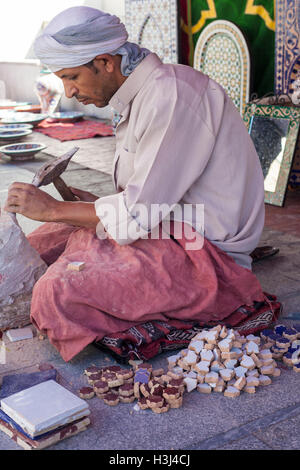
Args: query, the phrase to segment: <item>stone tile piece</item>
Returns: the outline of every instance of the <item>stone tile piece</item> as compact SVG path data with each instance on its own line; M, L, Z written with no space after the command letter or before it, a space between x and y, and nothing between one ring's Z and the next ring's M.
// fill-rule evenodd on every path
M32 327L25 327L23 328L14 328L6 331L6 334L8 338L11 342L19 341L33 338L33 332L31 328Z

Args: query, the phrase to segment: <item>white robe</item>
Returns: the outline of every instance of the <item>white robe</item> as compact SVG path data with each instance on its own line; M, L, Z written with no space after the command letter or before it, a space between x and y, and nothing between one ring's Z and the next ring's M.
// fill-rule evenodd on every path
M95 202L96 212L107 232L121 245L132 243L136 239L146 235L159 223L158 216L151 221L135 211L136 204L144 203L148 208L152 204L204 204L204 234L207 239L234 258L237 263L251 270L251 259L249 255L258 244L264 225L264 181L259 159L247 130L237 110L221 86L202 73L188 66L163 64L156 54L152 53L141 62L126 80L111 99L110 104L122 117L116 131L116 152L113 164L113 177L117 193L99 199ZM198 229L193 215L184 214L184 220ZM124 236L129 225L136 226L136 235L131 232ZM108 206L115 210L107 211Z

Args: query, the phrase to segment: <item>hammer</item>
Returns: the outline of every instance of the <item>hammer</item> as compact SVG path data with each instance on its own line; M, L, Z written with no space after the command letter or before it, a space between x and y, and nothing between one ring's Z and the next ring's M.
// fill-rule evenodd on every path
M75 147L62 156L50 162L46 162L35 174L32 183L34 186L38 187L52 183L53 183L56 188L62 197L66 201L73 201L77 200L76 198L65 183L60 177L60 176L66 169L70 161L73 156L79 149L78 147ZM15 223L17 223L16 214L14 213L10 213Z
M70 161L73 156L79 149L78 147L74 147L74 148L62 156L56 159L51 162L46 162L36 173L32 181L32 184L37 187L53 183L56 188L62 197L66 201L73 201L77 200L73 194L68 187L60 177L60 176L66 169Z

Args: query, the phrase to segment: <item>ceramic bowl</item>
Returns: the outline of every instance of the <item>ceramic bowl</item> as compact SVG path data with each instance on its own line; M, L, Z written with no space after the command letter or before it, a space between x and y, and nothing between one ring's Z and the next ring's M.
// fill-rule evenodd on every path
M74 122L80 120L84 115L84 113L80 112L73 111L71 112L56 112L49 115L49 118L52 120L63 122Z
M23 129L25 128L18 129L2 130L0 127L0 141L4 140L5 141L15 141L20 140L25 137L32 133L32 129Z
M34 127L30 124L13 124L1 125L0 123L0 130L1 132L5 131L16 130L14 129L20 130L31 129Z
M45 149L46 147L45 145L37 143L17 143L15 144L11 144L4 146L0 147L0 151L14 160L25 160L32 159L35 154Z
M2 119L2 123L5 124L31 124L35 126L48 117L48 115L44 114L26 113L18 112L14 112L16 113L11 113Z

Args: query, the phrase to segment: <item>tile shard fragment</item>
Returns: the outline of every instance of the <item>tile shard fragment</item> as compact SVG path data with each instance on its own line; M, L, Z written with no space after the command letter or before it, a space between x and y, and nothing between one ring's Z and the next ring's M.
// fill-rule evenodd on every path
M76 261L72 261L74 262L70 262L67 266L68 271L69 270L76 271L83 271L81 270L85 269L85 262Z
M224 396L234 398L240 395L240 391L238 389L233 386L228 386L224 392Z
M12 342L24 340L33 338L33 332L31 328L29 327L26 327L22 328L17 328L11 329L6 331L6 334L10 341Z
M201 393L211 393L212 389L212 388L209 384L205 383L201 384L200 383L197 387L197 390Z

